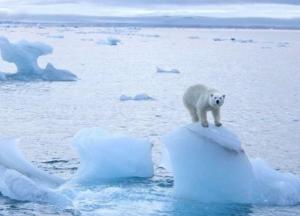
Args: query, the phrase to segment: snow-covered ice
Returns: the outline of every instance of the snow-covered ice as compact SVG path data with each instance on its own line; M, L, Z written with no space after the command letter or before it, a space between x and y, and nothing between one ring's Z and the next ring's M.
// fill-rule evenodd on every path
M109 180L113 180L122 178L137 177L147 178L153 176L153 167L151 153L152 145L145 141L129 137L130 136L111 134L99 128L86 128L77 133L74 138L73 143L80 157L80 166L74 180L77 181L97 184Z
M163 140L166 146L174 178L175 189L175 193L178 197L197 200L203 202L223 202L248 203L274 205L294 205L300 202L300 178L292 174L287 174L281 173L273 169L260 159L249 159L241 147L240 141L233 133L223 127L219 128L212 126L208 128L203 128L199 123L194 123L178 129L164 137Z
M8 62L16 64L17 69L17 73L6 73L2 72L0 77L2 81L9 80L17 80L28 81L33 80L56 81L73 81L77 80L76 75L66 70L57 69L50 63L48 63L45 69L39 68L37 60L39 56L46 55L52 53L52 47L46 44L38 42L30 42L23 40L19 42L14 44L10 43L8 39L4 37L0 37L0 46L2 59Z

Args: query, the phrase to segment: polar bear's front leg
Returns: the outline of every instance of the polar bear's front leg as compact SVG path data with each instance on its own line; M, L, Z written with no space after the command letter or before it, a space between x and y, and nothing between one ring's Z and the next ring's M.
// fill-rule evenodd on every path
M212 111L214 119L215 125L218 127L222 126L222 123L220 121L220 109L217 109Z
M199 109L200 110L197 110L198 117L201 121L202 126L204 127L208 127L207 112L205 111L203 111Z
M192 119L193 122L198 122L199 120L196 109L192 110L190 112Z

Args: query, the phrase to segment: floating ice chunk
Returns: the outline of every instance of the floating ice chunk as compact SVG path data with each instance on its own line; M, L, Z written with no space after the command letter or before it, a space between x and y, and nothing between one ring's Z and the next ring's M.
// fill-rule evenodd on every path
M42 43L36 42L21 41L15 44L10 43L6 38L0 36L0 46L2 59L8 62L14 63L17 68L17 73L12 74L10 73L2 73L1 80L21 80L25 81L34 80L57 81L73 81L77 80L77 76L68 71L55 69L50 63L45 69L41 69L38 65L37 60L39 56L46 55L52 53L52 47L48 45Z
M281 173L273 169L260 159L250 160L240 146L240 142L234 134L222 127L217 129L213 126L207 128L203 128L198 124L191 124L176 130L163 138L171 164L172 171L174 175L175 193L178 197L197 200L203 202L226 202L247 203L277 205L294 205L300 203L300 178L294 175Z
M163 69L159 67L157 67L156 70L157 73L179 73L181 72L177 69Z
M68 205L72 205L72 202L65 196L58 191L57 188L64 183L64 180L60 178L53 175L50 175L43 171L36 168L29 162L25 159L17 147L17 140L13 139L9 139L0 139L0 193L12 199L24 201L45 202L55 204L63 207Z
M237 39L233 37L229 39L219 38L214 38L213 40L217 42L225 41L229 41L228 40L233 42L246 43L251 43L255 42L251 39Z
M132 100L133 98L130 96L125 95L121 95L119 99L122 101Z
M153 98L146 94L144 93L140 93L142 94L138 94L132 98L134 99L132 100L138 100L136 101L145 100L153 100Z
M217 42L221 41L225 41L227 39L217 38L212 39Z
M80 159L80 164L75 181L91 183L99 183L106 180L111 180L120 178L137 177L153 177L153 166L151 156L151 144L147 142L129 137L127 136L110 134L98 128L87 128L78 132L74 138L73 143L78 152Z
M202 202L249 202L251 198L252 186L254 177L250 163L246 155L241 150L239 142L233 134L223 128L218 132L212 126L209 128L203 128L197 124L193 124L179 129L163 138L163 141L167 149L174 177L175 191L176 196L184 198L198 200ZM223 135L226 142L222 143Z
M77 80L77 77L73 74L66 70L58 69L57 69L50 63L49 62L43 72L42 77L43 80L56 81L73 81Z
M41 70L40 69L37 63L37 59L39 56L46 55L52 53L52 47L49 46L45 44L37 42L32 42L32 43L25 41L21 41L16 44L13 44L9 42L6 38L2 37L0 37L0 45L1 53L3 60L7 61L8 62L15 63L17 68L18 73L24 73L22 74L30 73L37 71Z
M38 184L28 177L20 173L15 170L10 169L6 169L2 166L0 169L0 190L1 194L15 200L24 201L40 202L47 203L51 203L61 207L72 206L72 202L69 198L52 189L46 187L40 184Z
M252 165L255 178L254 190L253 203L259 204L274 205L295 205L300 203L300 178L297 176L290 173L281 173L277 171L272 168L264 161L260 159L251 159L251 163Z
M132 97L133 96L121 95L119 99L122 101L135 100L135 101L150 100L155 100L152 97L144 93L140 93L142 94L138 94Z
M64 180L60 178L53 175L50 175L45 172L34 167L31 163L27 161L17 147L18 141L19 140L8 138L1 138L0 141L0 165L8 169L10 169L15 170L24 175L29 177L35 181L46 185L50 187L56 187L64 183Z
M289 45L289 43L287 42L278 42L277 45L277 47L288 47Z
M98 41L97 44L102 44L106 45L115 46L121 43L121 40L120 40L116 38L108 37L110 38L106 38L108 39Z

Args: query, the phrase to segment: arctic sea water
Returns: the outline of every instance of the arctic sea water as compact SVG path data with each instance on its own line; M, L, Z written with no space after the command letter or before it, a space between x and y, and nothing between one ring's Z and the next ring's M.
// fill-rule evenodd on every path
M150 178L132 178L99 184L73 185L67 193L77 195L72 207L64 209L54 203L47 204L32 202L17 201L1 196L0 201L0 215L34 215L53 214L70 215L74 214L91 215L300 215L300 207L296 204L287 206L254 204L209 204L174 197L174 185L172 174L162 167L162 137L171 131L189 123L190 119L182 104L181 97L185 88L197 82L203 83L223 90L227 96L222 112L224 125L232 130L240 137L243 147L251 158L259 157L266 161L279 171L300 175L299 144L300 132L299 89L299 59L297 54L300 49L300 31L278 30L175 29L153 28L95 28L49 27L45 28L12 26L1 26L1 35L14 42L24 39L31 41L38 41L51 45L54 49L54 54L42 57L37 61L43 69L50 62L77 75L79 80L75 82L25 82L5 81L0 84L0 98L1 136L22 138L18 147L33 164L49 173L68 179L74 176L79 166L79 157L71 143L76 133L83 128L92 127L99 127L115 133L122 133L145 140L153 144L154 177ZM119 100L121 95L136 95L144 93L154 99L145 101ZM16 72L16 67L1 60L0 72ZM96 43L107 38L116 38L122 42L114 46ZM175 68L181 73L157 73L157 68ZM63 37L50 37L54 35L63 35Z

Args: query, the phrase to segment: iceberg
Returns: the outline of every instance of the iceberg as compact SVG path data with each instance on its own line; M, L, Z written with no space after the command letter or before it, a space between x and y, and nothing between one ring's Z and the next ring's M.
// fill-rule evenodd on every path
M65 181L62 179L53 175L50 175L43 171L36 168L29 162L24 158L22 154L17 147L18 140L9 138L0 138L0 193L3 195L16 200L26 201L43 202L55 204L59 206L71 206L72 204L68 197L60 193L58 189Z
M225 202L272 205L294 205L300 203L300 178L294 175L290 174L281 173L271 168L263 161L259 159L249 159L245 152L241 147L241 143L234 133L223 127L217 128L212 125L208 128L203 128L199 123L194 123L180 128L163 137L163 142L165 145L174 177L175 195L180 198L191 199L203 202Z
M153 176L153 166L151 154L152 145L145 141L136 139L123 135L119 135L111 134L99 128L87 128L78 132L73 139L73 144L78 152L80 159L80 165L76 175L73 180L77 182L95 184L103 182L103 181L112 180L123 178L136 177L147 178Z
M32 80L55 81L76 81L77 79L76 75L75 75L69 71L65 70L56 69L52 64L48 63L45 69L40 68L38 65L37 60L39 56L46 55L52 53L52 47L43 43L37 42L29 42L24 40L17 43L16 44L10 43L8 39L0 36L0 45L1 55L3 60L15 64L17 68L17 73L0 73L0 80L4 81L9 80L31 81Z

